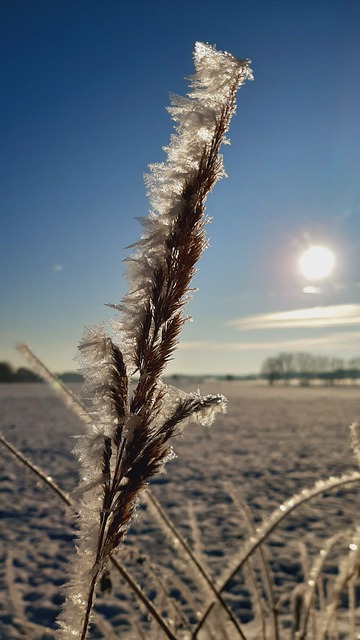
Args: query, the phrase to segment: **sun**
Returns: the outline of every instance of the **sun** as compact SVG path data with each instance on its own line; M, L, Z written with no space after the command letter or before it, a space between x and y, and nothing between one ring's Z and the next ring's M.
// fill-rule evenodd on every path
M302 255L300 258L299 263L300 270L305 278L312 281L321 280L325 278L331 274L335 265L335 256L332 250L324 246L310 246Z

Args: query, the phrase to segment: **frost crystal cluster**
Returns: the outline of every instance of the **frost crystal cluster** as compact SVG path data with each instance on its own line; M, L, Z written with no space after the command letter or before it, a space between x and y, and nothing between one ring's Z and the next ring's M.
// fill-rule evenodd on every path
M127 275L129 291L120 305L112 305L119 313L113 324L113 337L109 337L101 326L89 329L78 347L87 389L92 401L92 421L85 436L79 438L76 449L81 465L82 480L76 494L78 498L79 528L76 556L69 567L69 583L65 590L66 600L59 622L58 639L87 638L96 585L111 555L123 540L140 492L155 473L159 472L172 453L170 441L189 420L210 426L217 412L227 410L224 396L202 396L198 393L186 394L164 384L161 378L167 363L173 354L185 317L184 310L190 294L190 283L195 271L195 266L207 244L205 206L206 197L218 179L224 175L222 158L219 152L235 108L236 91L246 79L252 78L248 60L240 60L207 44L197 43L194 52L195 71L187 98L173 96L169 110L177 125L167 150L167 161L151 166L146 182L152 209L147 217L142 220L143 234L128 262ZM134 391L129 392L129 379L135 373L139 376Z

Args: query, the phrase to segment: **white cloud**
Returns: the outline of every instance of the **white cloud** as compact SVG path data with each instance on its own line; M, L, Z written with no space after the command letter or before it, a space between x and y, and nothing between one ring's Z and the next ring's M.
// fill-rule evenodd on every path
M333 333L322 336L302 339L297 338L295 339L257 342L213 342L208 340L188 341L181 342L179 346L179 351L219 351L223 352L246 351L285 351L289 350L294 351L305 350L310 349L320 351L354 350L354 348L358 348L360 337L360 331L349 332Z
M63 265L58 263L53 266L53 270L56 272L59 272L63 270L64 268L64 266Z
M295 328L318 328L340 326L360 325L360 304L344 304L322 307L316 307L266 314L261 314L250 316L227 322L226 324L234 327L240 331Z

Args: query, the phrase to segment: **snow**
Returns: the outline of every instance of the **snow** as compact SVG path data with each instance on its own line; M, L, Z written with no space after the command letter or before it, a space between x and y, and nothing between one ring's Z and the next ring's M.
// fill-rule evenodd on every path
M235 557L240 556L249 533L243 511L229 494L229 488L250 506L257 529L281 505L287 505L290 498L326 478L356 471L357 463L350 447L349 425L358 419L358 390L354 388L272 388L214 381L202 383L202 393L222 393L229 398L228 415L219 415L210 429L188 424L182 436L172 442L177 457L168 463L166 471L151 482L152 491L185 538L202 553L203 562L220 583ZM54 495L1 448L1 502L0 637L9 640L20 638L27 617L30 630L37 640L49 640L54 637L55 620L61 603L61 586L65 579L66 563L73 547L73 516ZM75 445L72 436L81 433L84 426L45 385L0 385L1 416L0 427L5 436L70 493L78 485L77 462L71 451ZM282 598L281 613L285 625L289 623L292 592L304 576L305 543L309 561L326 548L326 540L339 532L356 528L358 513L358 485L326 493L305 504L288 516L269 538L270 563L276 577L276 595ZM204 601L194 593L198 583L174 541L162 531L149 509L142 506L123 547L118 555L152 598L161 596L157 578L160 574L187 614L197 609L203 610ZM97 617L90 638L111 637L108 626L110 622L117 637L138 638L137 621L149 628L147 617L115 571L111 568L112 593L100 594L96 605ZM236 575L227 598L236 613L249 622L244 628L257 628L247 584ZM336 577L336 553L348 554L357 542L354 536L338 542L326 558L324 570L328 586ZM184 604L177 581L184 581L194 602ZM48 633L36 625L49 628Z

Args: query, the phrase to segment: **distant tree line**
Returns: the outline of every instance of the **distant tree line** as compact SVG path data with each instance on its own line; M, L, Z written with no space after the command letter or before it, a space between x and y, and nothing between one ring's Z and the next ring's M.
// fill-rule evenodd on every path
M355 380L360 378L360 357L353 358L348 361L342 359L304 353L280 353L275 357L268 357L263 364L261 371L261 376L269 381L271 385L279 381L287 383L294 379L298 379L302 385L310 384L312 380L321 380L325 383L330 384L336 384L346 379Z
M8 362L0 362L0 383L27 383L42 382L41 378L33 372L25 367L21 367L15 370ZM83 379L80 374L73 372L69 372L58 375L58 378L65 382L81 382Z

